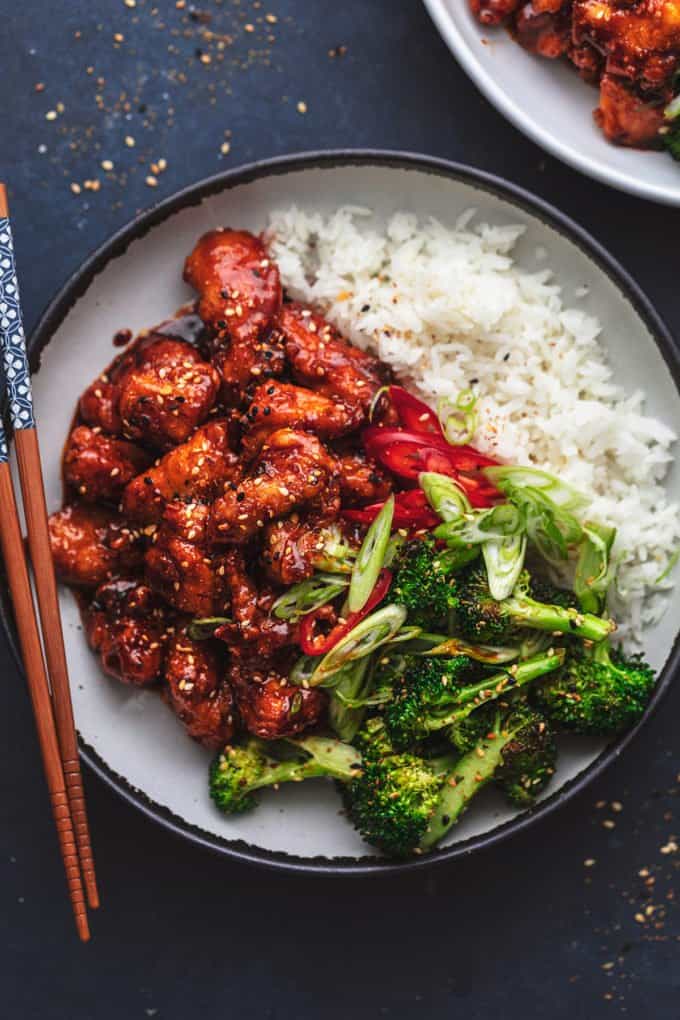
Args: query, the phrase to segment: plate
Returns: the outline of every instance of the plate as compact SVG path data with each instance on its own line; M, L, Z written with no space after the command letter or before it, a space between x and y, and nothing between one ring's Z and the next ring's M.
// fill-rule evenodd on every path
M474 206L482 218L493 223L527 223L528 229L517 250L520 262L529 267L546 256L558 273L568 301L589 288L580 306L601 318L618 380L631 388L645 386L651 411L669 423L680 420L679 361L666 328L632 280L596 242L559 212L515 187L475 170L420 156L392 153L348 152L299 155L248 166L193 185L139 216L88 258L48 307L30 341L36 411L40 431L48 505L56 510L61 498L60 456L79 394L113 356L112 336L122 327L137 331L158 322L192 296L180 277L183 259L201 233L224 223L256 231L264 228L270 211L291 205L326 212L346 202L372 207L379 222L400 208L453 225L461 212ZM331 784L319 781L285 787L264 797L257 812L227 819L215 810L207 794L208 752L190 740L155 693L127 688L105 677L87 646L73 597L64 589L60 599L83 759L126 799L175 832L229 856L290 870L356 874L428 867L502 840L555 810L591 780L633 740L639 726L608 747L597 741L567 742L556 781L534 809L518 815L487 789L450 835L448 844L427 857L394 863L374 855L339 813L340 802ZM662 675L645 718L661 703L677 659L676 630L680 612L680 591L662 622L648 634L648 654ZM680 497L680 480L676 472L669 481L673 494ZM11 632L9 601L3 592L4 619Z
M503 29L485 29L472 17L468 0L423 0L435 24L460 64L490 102L521 131L543 148L576 169L606 184L640 197L675 206L680 205L680 165L665 153L623 148L609 143L594 123L592 113L598 102L597 90L582 81L567 63L531 55L517 45Z

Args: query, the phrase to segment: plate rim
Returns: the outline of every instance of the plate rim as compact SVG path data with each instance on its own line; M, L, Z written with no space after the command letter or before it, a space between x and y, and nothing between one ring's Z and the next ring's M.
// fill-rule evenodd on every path
M437 30L455 58L468 76L493 106L522 133L528 137L538 146L579 172L615 189L642 199L673 207L680 207L680 166L678 170L678 185L676 189L649 183L641 176L635 177L610 167L601 161L581 154L577 149L563 143L537 120L523 112L496 81L494 77L473 54L466 44L446 6L446 0L422 0Z
M39 371L40 355L70 311L104 267L155 226L181 210L200 203L210 195L268 177L304 170L368 167L416 171L463 182L484 190L543 222L580 248L609 278L640 315L663 358L680 397L680 355L664 320L629 273L609 251L569 216L527 190L497 176L460 163L412 152L376 149L341 149L300 152L257 161L226 170L188 185L136 215L88 255L47 304L27 342L32 371ZM680 634L679 630L644 715L634 727L610 743L587 768L530 809L488 831L422 856L400 861L371 856L330 858L323 856L308 858L258 847L241 840L229 840L190 823L143 793L109 766L79 734L81 759L118 795L175 835L235 860L293 874L346 876L388 875L434 867L493 846L546 818L582 791L610 765L635 738L665 698L680 662ZM0 619L20 672L22 668L8 595L4 589L0 598Z

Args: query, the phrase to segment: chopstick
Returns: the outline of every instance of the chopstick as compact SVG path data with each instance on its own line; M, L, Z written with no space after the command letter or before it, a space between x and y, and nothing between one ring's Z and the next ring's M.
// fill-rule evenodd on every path
M3 426L0 421L0 545L8 578L22 653L50 797L74 915L79 936L85 942L90 937L78 856L45 668L24 550L8 457L8 450Z
M3 359L27 529L28 543L35 581L45 654L51 685L52 708L61 760L61 768L74 829L80 865L90 907L97 908L99 901L84 796L54 569L51 554L44 489L37 433L33 412L31 386L14 260L5 186L0 182L0 306L4 305L0 325ZM16 504L11 486L11 476L7 467L11 495L10 518L16 517ZM23 610L35 614L32 596L29 603L23 602Z

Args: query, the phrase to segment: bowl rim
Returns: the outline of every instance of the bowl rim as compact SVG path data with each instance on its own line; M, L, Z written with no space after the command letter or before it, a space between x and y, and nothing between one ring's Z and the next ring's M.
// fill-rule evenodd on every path
M647 180L643 172L637 177L609 166L601 160L584 155L576 148L564 143L551 129L523 111L497 82L493 75L468 47L454 19L446 6L446 0L422 0L437 29L459 64L493 106L520 131L542 148L576 170L607 185L637 197L672 206L680 206L680 167L678 174L678 184L676 188L654 184Z
M633 278L600 243L568 216L521 187L473 167L421 154L394 150L346 149L295 153L238 166L190 184L138 214L85 258L48 304L27 342L32 371L39 370L40 354L97 274L113 259L125 253L131 243L174 214L214 194L264 178L298 171L350 167L375 167L419 172L466 183L489 193L540 220L573 243L604 272L637 311L653 337L680 395L680 356L666 324ZM374 856L329 858L323 856L307 858L254 846L242 840L226 839L186 821L164 805L158 804L110 767L79 734L81 759L119 796L176 835L232 859L289 873L354 876L403 873L440 865L497 844L550 815L582 791L618 757L656 711L670 687L673 675L680 664L680 632L659 675L651 700L637 725L610 743L587 768L530 809L488 831L423 856L397 862ZM18 667L22 668L9 596L4 588L0 600L0 618Z

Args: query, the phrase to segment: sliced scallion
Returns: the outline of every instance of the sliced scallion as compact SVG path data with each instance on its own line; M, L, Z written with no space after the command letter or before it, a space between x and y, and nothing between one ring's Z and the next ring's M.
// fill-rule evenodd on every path
M395 503L394 496L390 496L370 526L357 556L351 577L347 601L349 612L359 612L365 605L374 588L383 565L390 537Z
M309 686L327 685L331 678L347 664L369 655L377 648L392 640L405 622L407 613L405 608L390 604L371 614L359 623L322 658L309 681Z

